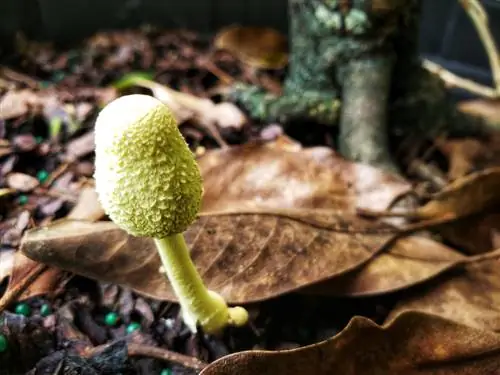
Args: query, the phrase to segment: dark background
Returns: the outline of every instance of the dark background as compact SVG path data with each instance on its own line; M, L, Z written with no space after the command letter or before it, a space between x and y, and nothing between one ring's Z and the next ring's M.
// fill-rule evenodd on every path
M98 30L132 27L146 23L155 24L169 28L189 28L207 34L231 23L238 23L246 25L271 26L285 32L287 28L287 0L0 0L0 38L4 44L11 39L16 30L22 30L31 38L56 41L64 43L82 39ZM424 0L424 13L421 40L421 50L423 55L443 65L456 73L486 84L490 83L489 65L487 57L470 21L457 0ZM483 0L489 14L491 27L496 39L500 44L500 0Z

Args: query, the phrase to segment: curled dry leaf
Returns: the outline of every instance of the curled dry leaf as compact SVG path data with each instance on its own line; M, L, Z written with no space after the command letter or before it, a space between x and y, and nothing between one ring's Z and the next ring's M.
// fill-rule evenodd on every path
M219 49L227 50L242 62L251 66L262 69L281 69L285 67L288 61L288 44L286 36L274 29L270 28L242 26L234 25L221 30L216 36L214 42L214 46Z
M438 146L443 153L448 157L450 167L448 173L451 180L459 178L469 173L473 170L483 170L488 168L500 166L500 133L496 132L489 135L488 139L464 139L450 140L448 139L438 142ZM470 218L453 223L447 226L443 226L439 228L440 234L451 243L460 247L469 253L476 254L485 252L500 247L500 242L496 241L500 233L499 214L495 213L483 213L478 217Z
M494 246L493 242L495 233L498 233L498 225L495 219L500 207L500 167L495 167L467 175L454 181L432 197L430 201L416 210L413 216L422 222L418 225L436 226L440 234L453 245L458 246L468 253L478 254L492 250Z
M468 327L439 317L418 312L408 312L400 315L389 324L380 327L367 318L354 317L343 331L331 339L314 345L292 350L272 352L268 351L249 351L232 354L215 361L203 370L200 375L228 375L232 374L245 375L277 375L300 374L331 375L331 374L356 375L368 374L375 375L473 375L496 374L500 366L500 335Z
M461 247L469 253L480 253L491 250L494 236L498 226L492 220L499 211L500 205L500 166L467 175L452 182L439 192L434 195L427 203L413 211L402 213L395 213L395 216L406 216L421 222L409 227L414 229L419 228L423 229L434 227L450 242ZM385 212L380 215L376 212L375 216L386 216ZM393 213L388 213L389 217Z
M385 247L395 234L394 229L386 224L364 221L356 217L333 211L309 210L280 210L250 212L205 214L184 233L194 261L209 289L217 291L231 303L246 303L268 299L347 272L366 263ZM143 294L160 299L175 300L174 295L164 277L159 271L161 263L152 239L132 237L111 222L92 223L64 220L43 228L30 230L23 239L21 247L22 252L34 260L91 278L127 286Z
M431 220L441 219L446 222L473 215L492 208L498 208L500 201L500 168L491 168L478 172L470 174L453 182L437 194L426 204L417 210L417 217L426 220Z
M486 259L479 258L464 268L456 272L453 276L434 284L426 286L418 295L410 297L400 303L391 313L389 320L404 311L410 310L436 314L469 326L491 331L500 331L500 249L492 253L488 254Z
M8 286L5 293L0 301L0 305L4 305L4 300L12 298L15 300L24 300L36 296L49 295L57 289L63 280L64 276L64 272L54 268L46 268L39 270L41 266L38 262L32 260L27 257L21 252L17 251L14 256L14 264Z

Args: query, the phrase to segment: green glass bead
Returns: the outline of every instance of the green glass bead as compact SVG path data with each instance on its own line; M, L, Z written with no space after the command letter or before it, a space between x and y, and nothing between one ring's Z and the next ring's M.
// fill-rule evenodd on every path
M24 204L28 203L28 198L27 196L23 194L18 197L18 203L21 205L26 205Z
M28 317L31 313L31 309L29 305L25 303L21 303L17 305L15 309L15 313L21 315Z
M52 312L51 306L48 304L43 304L40 309L40 312L41 316L45 317L51 314Z
M170 368L166 368L162 370L160 374L161 375L172 375L172 370Z
M44 183L48 178L49 177L49 173L45 170L40 170L37 174L37 179L41 182L39 183Z
M0 335L0 353L5 352L7 350L8 346L8 341L5 335L1 334Z
M114 326L118 323L119 319L119 315L114 312L108 312L110 313L106 314L105 319L104 321L107 326Z
M41 144L43 142L44 138L40 136L36 136L35 139L35 140L37 144Z
M58 82L64 79L65 77L65 73L61 71L58 71L53 74L52 75L52 81L57 82Z
M136 322L132 322L127 326L126 331L129 335L130 334L135 331L141 328L141 326L140 324Z

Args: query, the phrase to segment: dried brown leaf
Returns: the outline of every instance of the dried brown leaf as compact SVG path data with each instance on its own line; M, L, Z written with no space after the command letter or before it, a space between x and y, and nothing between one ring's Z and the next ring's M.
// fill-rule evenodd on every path
M245 303L268 299L347 272L366 263L393 238L394 229L386 224L365 221L355 217L333 211L309 210L272 211L251 213L219 213L205 214L188 229L185 234L193 260L209 288L219 292L231 303ZM160 299L171 300L175 299L168 283L159 271L161 263L152 239L131 237L111 222L90 223L65 220L43 228L30 230L23 239L21 249L28 256L36 261L99 280L128 286L143 294Z
M417 210L417 216L422 219L443 219L443 221L450 221L473 215L492 208L497 208L500 203L500 167L498 168L491 168L478 172L470 174L453 182L437 194L426 204Z
M285 150L268 145L253 144L221 150L210 151L198 160L205 183L203 210L237 210L242 207L309 208L326 208L352 212L359 207L377 209L383 209L399 194L410 188L404 181L368 166L355 164L338 157L330 149L319 147L305 149ZM464 257L450 248L426 238L414 236L398 240L398 245L379 255L364 266L343 276L334 278L311 288L307 288L307 292L337 295L370 295L386 293L411 287L428 280L460 264Z
M488 168L500 166L500 132L494 132L486 139L462 139L452 140L448 139L438 142L438 147L449 158L449 179L454 180L460 178L468 174L474 170L483 170ZM472 254L482 253L500 247L500 243L496 243L495 240L500 232L498 222L498 214L485 212L474 217L461 220L439 228L440 234L448 241L452 244L461 248L465 251Z
M414 213L409 214L421 222L416 225L423 227L434 227L447 241L469 253L476 254L493 250L493 239L499 225L494 222L500 206L500 167L495 167L476 172L460 178L454 181L432 197L426 204L416 209Z
M410 188L409 184L400 178L369 166L350 162L338 156L329 148L319 147L295 150L285 150L262 144L247 144L247 145L206 152L198 161L204 181L203 211L235 210L247 207L280 208L313 208L342 210L348 212L355 212L357 207L384 210L396 196Z
M8 186L13 189L23 192L28 192L34 189L40 185L39 181L35 177L22 173L14 172L7 175L6 181Z
M14 266L11 273L11 277L6 291L1 301L11 295L11 291L18 289L22 290L20 294L15 296L15 300L24 300L36 296L49 295L55 291L62 281L64 272L60 270L52 268L46 268L32 281L32 274L37 272L37 268L41 266L39 263L28 258L21 251L16 251L14 258Z
M232 374L245 375L273 375L304 374L327 375L335 374L350 375L368 374L373 375L473 375L496 374L500 366L500 336L494 333L471 328L439 317L417 312L408 312L400 315L392 322L383 326L378 326L369 319L361 317L354 317L346 328L333 338L323 342L298 349L274 352L266 351L249 351L232 354L215 361L203 370L200 375L228 375Z
M476 261L457 271L441 282L428 285L419 293L404 300L391 312L388 320L406 310L420 311L435 314L469 326L492 331L500 331L500 249L486 256L490 259Z
M370 296L393 292L398 290L405 289L424 282L437 276L463 263L467 257L435 241L422 237L413 236L397 241L398 245L379 255L363 267L359 269L308 288L306 292L316 294L347 296Z
M235 25L225 28L218 33L214 40L214 46L219 49L227 50L237 58L244 63L260 69L281 69L285 67L288 61L288 44L286 36L274 29L270 28L242 26Z

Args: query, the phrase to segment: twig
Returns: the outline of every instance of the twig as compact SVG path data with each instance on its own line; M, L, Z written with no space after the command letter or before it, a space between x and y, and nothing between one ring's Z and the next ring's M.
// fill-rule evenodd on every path
M432 186L435 190L439 190L445 187L447 183L446 177L444 175L435 165L431 164L427 164L417 158L410 163L409 170L410 172L427 181L432 184Z
M404 218L412 220L417 220L422 218L416 211L407 211L399 212L384 210L374 210L366 208L356 208L356 214L363 217L370 218Z
M434 62L425 59L422 63L423 67L430 72L438 76L448 87L455 88L460 88L468 91L474 94L493 99L498 97L499 93L493 88L486 86L480 84L471 80L461 77L449 71L440 65Z
M234 84L235 80L234 78L225 72L221 69L215 64L211 61L206 59L204 59L200 61L200 66L203 67L216 76L222 82L227 85L229 85Z
M488 56L493 78L495 88L489 87L459 76L447 70L438 64L428 60L423 60L422 66L430 72L439 76L445 83L449 87L454 87L466 90L474 94L493 99L500 96L500 56L495 42L489 27L488 16L481 3L477 0L458 0L474 24L475 27L483 44Z
M486 51L488 56L492 73L494 83L497 95L500 95L500 58L497 47L489 27L489 23L487 14L483 6L479 0L459 0L462 6L473 22Z
M206 367L208 364L194 357L187 356L154 346L140 344L130 343L128 345L128 356L138 356L149 357L165 361L177 363L185 367L190 368L197 370L200 370Z
M65 162L60 165L59 165L55 171L53 171L47 180L43 185L44 187L48 187L58 178L67 171L71 164L72 163Z
M409 198L409 199L413 199L417 201L422 198L419 194L412 189L407 189L409 190L404 191L393 198L386 209L386 211L390 211L394 208L401 202Z
M487 253L470 256L466 258L466 260L465 264L477 263L479 262L491 260L496 260L500 259L500 249L498 249Z
M39 276L49 268L46 264L37 264L21 281L11 288L8 288L4 295L0 300L0 313L2 312L26 290Z

